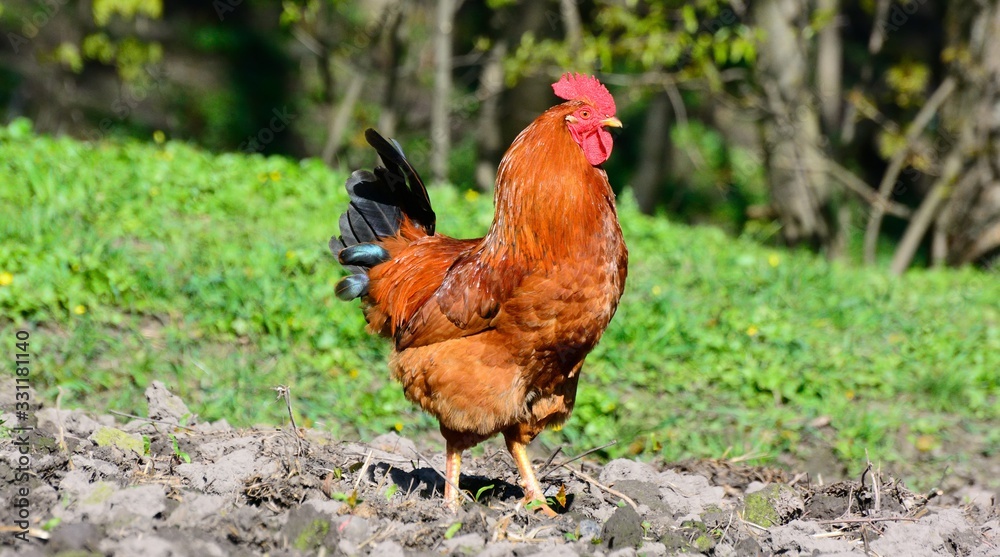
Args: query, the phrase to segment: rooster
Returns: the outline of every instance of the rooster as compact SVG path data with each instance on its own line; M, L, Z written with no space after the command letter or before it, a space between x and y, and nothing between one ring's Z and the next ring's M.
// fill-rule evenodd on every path
M332 238L329 247L351 274L337 283L337 296L345 301L360 297L370 332L390 338L395 346L389 364L393 378L401 383L406 397L437 418L446 443L445 500L453 509L459 506L460 465L463 451L500 432L519 471L527 500L551 515L527 452L527 445L545 428L562 424L572 412L583 359L596 345L616 311L627 277L627 253L616 211L614 194L601 165L612 152L612 138L606 127L621 127L612 95L595 77L566 73L553 87L555 94L566 101L544 112L519 134L501 160L495 185L495 218L485 238L456 239L435 233L436 218L423 183L398 146L369 128L364 136L378 153L384 166L353 172L346 184L351 203L339 220L340 236Z

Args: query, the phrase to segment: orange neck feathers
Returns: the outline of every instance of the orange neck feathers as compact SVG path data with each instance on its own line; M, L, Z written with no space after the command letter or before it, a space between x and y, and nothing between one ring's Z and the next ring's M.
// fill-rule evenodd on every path
M561 259L582 257L600 245L597 236L611 232L606 228L614 222L614 195L603 170L590 164L581 147L572 137L565 118L578 107L578 103L570 102L549 109L519 134L502 159L498 173L495 194L495 219L488 234L484 239L484 247L493 257L527 263L553 263Z

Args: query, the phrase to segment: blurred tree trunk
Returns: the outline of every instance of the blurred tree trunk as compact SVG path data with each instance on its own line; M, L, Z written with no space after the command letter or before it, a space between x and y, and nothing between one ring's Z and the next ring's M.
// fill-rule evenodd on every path
M653 97L646 112L645 123L639 148L639 161L635 176L632 182L634 193L641 211L649 215L653 212L660 197L670 151L669 119L670 115L670 101L667 92L661 92Z
M558 75L536 74L521 78L515 86L505 91L501 101L501 120L502 142L505 146L510 144L518 134L539 115L559 101L553 94L551 85ZM565 31L555 25L560 19L553 20L553 6L546 2L520 2L506 8L501 31L513 51L526 33L532 33L537 40L566 36Z
M960 82L959 89L944 107L942 113L944 127L954 140L954 150L962 157L962 175L944 189L944 200L936 222L937 230L945 237L943 258L953 266L985 261L988 256L1000 253L1000 40L1000 0L988 0L979 2L949 2L946 23L948 46L956 55L951 72Z
M434 181L447 181L450 150L450 101L452 94L452 42L454 26L454 17L458 7L458 0L437 0L436 20L434 34L435 71L434 86L434 95L431 108L431 168Z
M824 128L827 134L834 134L841 126L843 67L843 43L841 35L840 0L817 0L817 12L823 14L824 20L829 20L820 32L817 48L817 57L816 80Z
M947 47L952 56L949 79L958 83L956 90L943 104L940 114L943 133L935 145L943 162L939 177L921 202L894 255L891 267L892 274L901 274L909 267L916 252L930 231L932 261L958 265L981 262L1000 253L1000 44L994 39L1000 31L1000 0L990 0L976 3L950 3L946 19Z
M577 4L578 0L560 0L560 11L565 32L566 45L573 51L577 51L581 47L582 37L582 25L580 13Z
M395 135L397 119L397 103L398 83L402 68L402 62L404 51L404 44L400 32L401 24L406 16L404 12L408 4L403 0L398 0L398 4L389 3L384 10L385 16L385 26L381 33L380 53L382 72L385 77L385 83L381 100L381 108L378 125L380 133L387 137Z
M808 44L801 40L801 29L812 16L798 0L760 0L753 4L753 17L765 34L759 48L759 62L756 69L756 78L763 91L768 113L762 124L765 163L771 190L771 203L781 223L784 240L791 246L805 244L834 258L840 255L843 248L842 236L833 202L821 148L820 122L816 100L811 91L809 77L811 73Z
M351 115L360 97L365 81L364 72L355 69L340 104L331 105L327 131L327 138L321 156L322 160L329 166L333 166L337 156L343 144L343 139L350 122Z
M521 130L536 117L553 104L556 99L552 94L550 75L523 77L514 87L507 89L504 82L506 78L503 67L503 60L520 42L524 34L530 32L537 38L559 36L552 20L552 6L544 2L522 2L507 5L493 10L490 23L490 35L493 45L484 65L477 95L481 103L478 119L476 181L477 186L485 192L494 186L498 164L506 149Z
M479 115L476 175L476 186L482 191L491 191L494 187L497 170L497 162L502 156L504 147L500 121L500 102L504 86L503 60L507 54L507 42L505 38L500 38L493 44L483 68L477 95L481 102Z

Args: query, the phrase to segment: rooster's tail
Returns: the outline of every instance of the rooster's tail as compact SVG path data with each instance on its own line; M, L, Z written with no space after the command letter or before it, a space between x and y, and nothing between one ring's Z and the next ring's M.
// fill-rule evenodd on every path
M378 166L371 172L364 170L354 171L346 183L350 201L347 211L339 218L340 236L331 238L329 245L331 250L351 273L337 284L336 293L339 298L348 300L366 295L369 287L368 270L390 258L388 251L380 245L380 240L398 235L405 218L429 235L433 235L436 217L431 207L426 187L395 141L388 141L372 129L365 131L366 140L378 153L384 166Z

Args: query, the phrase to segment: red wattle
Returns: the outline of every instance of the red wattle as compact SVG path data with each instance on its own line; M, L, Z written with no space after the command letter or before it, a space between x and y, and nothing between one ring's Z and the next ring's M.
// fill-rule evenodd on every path
M601 164L607 160L611 154L613 143L611 134L606 130L602 128L598 128L595 133L589 134L578 141L583 149L588 162L592 165L596 166Z

